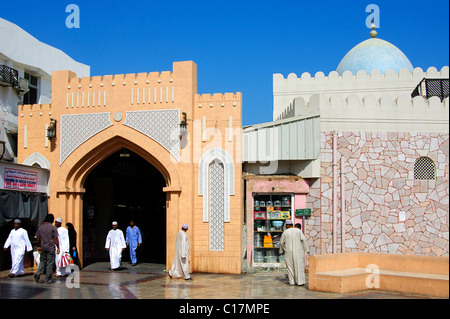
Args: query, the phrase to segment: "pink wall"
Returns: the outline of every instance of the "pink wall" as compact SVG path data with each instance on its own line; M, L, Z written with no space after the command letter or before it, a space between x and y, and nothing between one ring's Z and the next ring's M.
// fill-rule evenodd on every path
M306 208L307 196L307 194L295 194L294 197L294 209L293 213L295 217L295 209L302 209ZM305 225L303 225L303 220L302 217L296 217L294 219L294 224L297 223L298 223L302 224L302 229L304 229L306 231Z

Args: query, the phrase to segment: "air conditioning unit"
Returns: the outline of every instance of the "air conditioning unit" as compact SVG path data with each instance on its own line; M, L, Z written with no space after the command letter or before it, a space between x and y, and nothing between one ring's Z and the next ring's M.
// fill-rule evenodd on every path
M19 83L18 87L16 87L18 97L20 98L26 94L29 90L29 85L28 87L29 82L27 79L23 78L19 78Z
M19 84L18 83L19 74L17 70L9 67L5 65L0 65L0 85L5 87L12 86L10 87L15 87Z

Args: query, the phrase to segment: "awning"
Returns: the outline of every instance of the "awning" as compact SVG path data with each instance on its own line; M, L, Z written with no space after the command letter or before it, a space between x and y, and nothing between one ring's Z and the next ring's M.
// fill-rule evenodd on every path
M27 222L33 226L37 226L42 224L46 215L48 214L48 198L46 193L36 193L16 191L0 190L0 227L5 226L13 220L17 218L21 219L22 223Z
M249 162L253 163L262 162L286 160L290 161L295 160L315 160L320 158L320 118L319 114L304 116L298 116L272 122L249 126L244 128L243 133L243 162Z

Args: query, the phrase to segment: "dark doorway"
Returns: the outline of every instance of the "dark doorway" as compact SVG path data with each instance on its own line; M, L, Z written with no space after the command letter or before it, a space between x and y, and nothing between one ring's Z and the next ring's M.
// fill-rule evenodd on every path
M112 227L112 222L116 221L126 237L126 230L132 218L141 231L143 242L137 253L138 262L146 262L166 264L166 197L162 187L167 186L163 176L155 167L134 152L124 148L109 157L102 162L90 173L85 182L84 187L86 191L83 198L83 236L84 266L97 261L108 261L109 257L104 247L107 234ZM130 260L129 250L127 248L122 255L122 262L125 266Z

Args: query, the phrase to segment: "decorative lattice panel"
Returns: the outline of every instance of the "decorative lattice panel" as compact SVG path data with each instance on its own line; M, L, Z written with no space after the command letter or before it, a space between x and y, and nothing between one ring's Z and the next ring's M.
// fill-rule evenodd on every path
M427 98L429 98L433 96L437 96L442 100L449 96L449 79L425 79L426 88L426 92Z
M60 149L60 165L64 162L71 153L76 150L79 146L98 133L113 125L110 119L110 113L96 113L94 114L84 114L62 115L60 123L61 128Z
M209 208L210 215L209 228L209 247L210 251L224 251L224 190L224 165L218 160L211 161L209 172L209 201L210 199Z
M214 160L218 160L222 162L224 167L224 222L230 222L230 196L234 194L235 191L234 164L232 157L223 149L216 147L205 152L199 162L198 185L198 192L200 196L203 196L203 222L209 222L209 173L210 165Z
M414 179L417 180L434 180L435 178L435 165L433 161L433 160L428 157L420 157L415 161L414 168Z
M180 114L179 110L152 110L148 111L130 111L126 112L126 119L123 124L136 130L154 140L167 150L179 163L180 159L180 143L179 132Z

